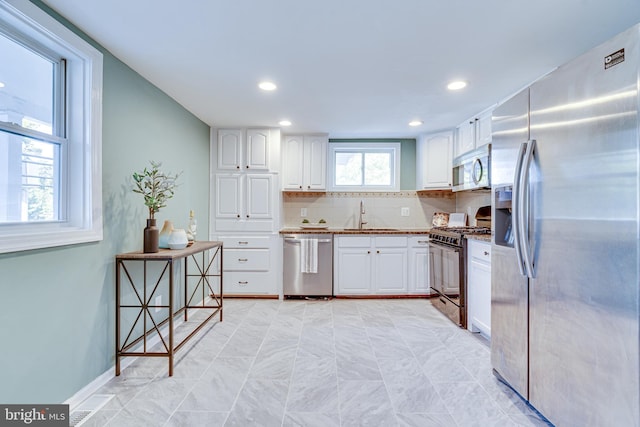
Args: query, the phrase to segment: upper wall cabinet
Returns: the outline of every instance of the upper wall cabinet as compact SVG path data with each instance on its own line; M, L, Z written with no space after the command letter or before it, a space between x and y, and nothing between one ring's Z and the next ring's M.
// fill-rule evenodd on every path
M243 170L268 171L273 167L270 163L271 153L273 143L270 129L218 129L217 134L217 166L218 170Z
M328 135L324 134L318 134L316 135L290 135L284 136L282 151L283 155L282 166L282 186L283 190L292 191L326 191L327 152L328 146Z
M417 190L427 189L431 190L446 189L451 189L452 185L452 155L453 131L447 131L433 134L423 135L418 138L417 145L417 163L416 167L417 185Z
M454 158L467 152L491 142L491 128L492 110L488 110L479 115L468 120L459 125L457 129L457 134L454 152Z
M473 150L475 147L475 119L471 119L460 124L457 129L457 135L455 145L454 153L454 157L469 151Z

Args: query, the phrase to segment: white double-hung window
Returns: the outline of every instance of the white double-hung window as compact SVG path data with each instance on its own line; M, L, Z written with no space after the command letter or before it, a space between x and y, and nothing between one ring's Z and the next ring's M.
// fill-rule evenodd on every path
M101 134L102 54L27 0L0 0L0 253L102 240L101 171Z
M400 153L401 147L400 143L391 143L341 142L329 144L329 186L332 191L399 191L400 185Z

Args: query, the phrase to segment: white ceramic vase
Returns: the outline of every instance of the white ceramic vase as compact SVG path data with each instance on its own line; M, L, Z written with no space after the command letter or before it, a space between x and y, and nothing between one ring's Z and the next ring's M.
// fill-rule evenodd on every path
M160 230L159 237L159 248L163 248L165 249L169 248L169 243L168 245L169 238L173 229L173 225L171 221L167 220L165 220L162 229Z
M168 240L168 245L170 249L183 249L187 247L188 241L186 231L183 229L174 229L171 233Z

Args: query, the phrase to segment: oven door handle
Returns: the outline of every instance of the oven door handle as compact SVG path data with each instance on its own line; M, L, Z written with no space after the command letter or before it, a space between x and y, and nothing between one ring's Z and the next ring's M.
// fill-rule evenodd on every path
M451 252L459 252L463 249L461 248L456 246L452 246L435 241L431 240L430 242L429 240L429 244L435 246L444 250L447 250Z

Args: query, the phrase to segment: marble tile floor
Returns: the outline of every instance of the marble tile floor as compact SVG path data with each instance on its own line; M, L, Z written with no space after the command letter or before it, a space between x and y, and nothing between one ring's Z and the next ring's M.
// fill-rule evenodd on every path
M166 358L138 358L96 393L116 395L110 402L85 422L82 426L166 426L316 426L320 427L343 426L453 426L548 426L545 422L513 392L494 378L490 365L490 350L486 340L456 326L423 299L335 299L327 301L295 300L225 299L224 322L212 321L177 354L173 377L168 376Z

